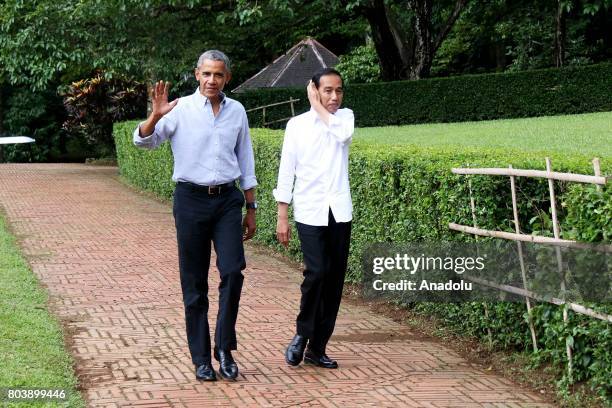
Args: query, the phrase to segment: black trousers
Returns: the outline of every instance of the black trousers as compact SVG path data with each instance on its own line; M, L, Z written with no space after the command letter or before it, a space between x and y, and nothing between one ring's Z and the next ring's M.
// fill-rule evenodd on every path
M207 190L187 184L178 183L175 191L173 207L177 236L180 276L185 313L187 339L193 363L199 365L211 361L211 347L208 317L208 275L212 241L217 257L217 267L220 273L219 303L215 334L215 345L224 350L235 350L237 346L235 328L243 280L242 270L246 267L242 239L242 208L244 204L244 197L240 190L234 187L226 190L217 195L209 195Z
M309 339L309 347L315 351L324 353L327 344L333 332L341 300L347 264L350 242L351 222L341 223L336 222L330 209L328 226L313 226L295 222L297 228L305 263L304 278L301 288L301 294L300 311L296 320L297 333Z

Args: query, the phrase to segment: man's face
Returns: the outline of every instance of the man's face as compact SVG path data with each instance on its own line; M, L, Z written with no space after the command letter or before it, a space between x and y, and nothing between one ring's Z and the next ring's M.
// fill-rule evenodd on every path
M340 77L334 74L328 74L330 75L325 75L320 78L318 91L320 95L322 104L329 113L335 113L341 105L343 97L342 81Z
M223 89L226 83L230 81L232 75L226 69L226 67L223 61L205 59L203 63L199 67L195 69L195 76L199 83L200 93L208 98L216 98Z

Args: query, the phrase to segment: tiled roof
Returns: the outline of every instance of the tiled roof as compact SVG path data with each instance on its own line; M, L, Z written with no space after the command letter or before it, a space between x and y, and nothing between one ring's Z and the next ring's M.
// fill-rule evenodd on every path
M335 66L338 62L338 57L318 42L311 38L307 38L296 45L283 55L249 79L231 91L234 92L241 92L249 89L277 87L305 86L313 75L317 71L323 68Z

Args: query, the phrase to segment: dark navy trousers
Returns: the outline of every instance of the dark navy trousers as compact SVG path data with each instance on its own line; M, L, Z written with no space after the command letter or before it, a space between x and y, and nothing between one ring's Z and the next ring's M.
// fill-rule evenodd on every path
M340 223L336 222L330 209L329 214L328 226L313 226L296 222L297 229L304 258L305 268L303 272L304 279L301 288L301 294L300 311L296 320L297 333L309 339L309 347L315 351L324 353L327 344L333 332L341 300L347 265L350 244L351 222Z
M246 267L242 238L242 208L244 204L244 196L238 188L229 188L218 194L212 195L204 188L178 182L174 195L173 210L177 234L179 265L185 315L187 338L192 360L195 365L200 365L211 361L211 345L208 318L208 275L212 242L217 256L217 267L220 273L219 302L215 333L215 345L222 350L235 350L237 346L235 327L243 281L242 270Z

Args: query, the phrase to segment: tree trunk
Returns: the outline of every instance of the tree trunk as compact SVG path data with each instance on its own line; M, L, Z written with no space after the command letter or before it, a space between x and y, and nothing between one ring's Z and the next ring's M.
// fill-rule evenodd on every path
M435 36L432 24L432 0L408 0L408 6L414 14L414 20L408 31L404 32L396 21L391 9L385 5L385 0L372 0L362 6L362 10L371 27L373 40L380 63L382 80L389 81L409 78L416 79L429 77L434 56L439 47L450 31L466 5L468 0L456 0L454 10Z
M401 57L404 52L404 46L405 39L390 20L389 11L385 5L383 0L373 0L363 8L363 12L371 27L373 40L381 67L381 74L383 81L390 81L407 78L406 65L406 61Z
M500 43L496 43L498 44L495 44L495 49L496 71L498 72L503 72L506 66L506 52L504 44Z
M565 7L562 2L562 0L558 0L557 3L556 23L555 38L555 45L554 43L555 51L555 67L562 67L565 63L565 53L566 31L566 18Z
M409 2L410 6L413 10L415 14L415 21L414 26L415 36L415 40L414 62L410 68L410 79L417 80L429 76L433 59L433 49L431 19L431 0L414 0Z

